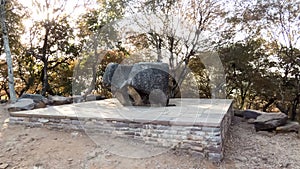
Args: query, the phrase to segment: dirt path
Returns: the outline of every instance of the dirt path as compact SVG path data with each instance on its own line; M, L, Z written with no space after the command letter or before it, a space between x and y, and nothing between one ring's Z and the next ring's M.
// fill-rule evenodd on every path
M282 168L296 169L300 169L300 140L296 133L278 133L278 134L266 132L256 132L253 125L243 121L243 119L234 116L233 124L231 127L230 142L227 146L226 157L225 161L233 161L236 168L240 168L244 169L249 168L275 169Z
M27 169L69 169L96 169L100 168L107 169L114 169L118 168L123 169L139 169L146 168L151 169L155 168L160 169L178 169L199 168L206 169L223 168L227 169L238 168L244 169L247 168L283 168L300 169L300 142L295 133L283 134L279 134L272 136L266 136L270 134L258 133L255 132L253 126L244 122L240 118L235 118L231 128L230 141L227 145L225 159L222 163L216 166L207 161L201 160L195 157L182 153L171 150L161 154L146 158L127 158L123 156L115 155L110 151L106 144L100 145L96 145L84 132L50 130L42 128L30 128L18 125L8 125L4 122L8 114L0 110L0 123L1 127L0 134L0 167L10 169L14 168ZM112 139L108 136L103 136L102 140L109 140L110 144L118 144L116 140ZM124 141L123 145L132 143Z

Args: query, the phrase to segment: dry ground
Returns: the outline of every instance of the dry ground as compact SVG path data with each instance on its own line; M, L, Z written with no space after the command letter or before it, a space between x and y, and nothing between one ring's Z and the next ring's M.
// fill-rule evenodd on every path
M14 168L27 169L66 169L70 168L75 169L96 169L100 168L107 169L129 169L158 168L178 169L198 168L205 169L223 168L228 169L239 168L243 169L250 168L272 169L281 168L300 169L300 141L297 137L297 133L280 134L264 133L266 132L256 133L252 125L245 122L242 119L235 117L231 127L229 136L230 140L226 146L225 160L219 164L213 164L209 161L201 160L195 156L192 156L172 150L160 154L145 158L130 158L113 154L109 149L109 147L105 144L96 145L89 136L83 132L50 130L43 128L30 128L19 125L8 125L5 121L9 115L1 109L0 113L0 169L5 168L10 169ZM112 139L108 136L103 136L103 140L109 141L110 145L119 144L116 140ZM122 143L125 146L132 143L126 141Z

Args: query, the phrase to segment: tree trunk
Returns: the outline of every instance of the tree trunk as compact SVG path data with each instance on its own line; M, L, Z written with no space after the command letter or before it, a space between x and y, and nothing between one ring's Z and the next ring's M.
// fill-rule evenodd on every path
M276 107L283 113L287 115L288 115L289 110L286 110L281 103L277 102L275 102Z
M42 92L41 93L44 97L46 95L47 91L48 87L49 89L48 85L49 87L48 80L47 69L48 65L47 62L44 62L43 72L42 85Z
M266 112L268 107L274 103L275 101L275 99L273 98L271 98L266 105L263 106L263 111Z
M158 36L157 44L156 49L157 47L157 53L158 55L157 62L162 62L162 58L163 60L162 55L162 39Z
M49 25L46 25L45 28L45 36L43 45L42 49L42 53L41 60L42 60L44 65L43 70L42 86L42 90L41 94L44 96L45 96L49 87L48 78L48 73L47 75L48 69L48 59L47 55L48 41L49 29Z
M297 111L297 107L299 103L300 95L299 93L296 98L294 100L292 105L291 120L296 120Z
M8 79L9 93L11 102L16 102L16 93L14 87L14 80L13 69L11 53L10 49L9 44L8 34L5 21L6 19L5 13L6 15L5 8L5 0L1 0L1 5L0 9L1 15L1 19L2 35L4 46L5 53L6 55L6 60L8 68Z

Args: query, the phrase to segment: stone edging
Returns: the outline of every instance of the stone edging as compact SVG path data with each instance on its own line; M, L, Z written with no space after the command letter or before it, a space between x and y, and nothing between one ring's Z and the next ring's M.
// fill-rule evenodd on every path
M60 116L61 117L49 116L45 117L31 115L21 116L20 114L10 113L10 124L20 124L32 127L44 127L52 129L75 130L83 130L87 132L93 132L111 134L124 137L129 137L142 140L147 144L151 144L159 146L182 149L192 154L196 154L214 161L222 161L224 150L224 144L227 138L226 136L229 126L231 123L232 112L230 108L224 117L221 123L221 126L216 127L212 127L192 125L171 125L166 120L166 123L147 123L125 120L107 120L92 118L80 119L72 117Z

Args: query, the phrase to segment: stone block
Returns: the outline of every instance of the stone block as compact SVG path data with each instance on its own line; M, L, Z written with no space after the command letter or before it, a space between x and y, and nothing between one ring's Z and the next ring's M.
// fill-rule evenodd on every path
M59 121L63 124L71 124L73 122L69 119L62 119Z
M50 121L49 120L44 118L40 118L39 117L38 122L42 123L46 123Z
M191 146L190 149L194 151L201 152L205 151L204 150L204 148L200 146Z
M202 127L202 131L207 132L219 132L222 130L220 128L208 127Z
M120 102L121 104L126 105L150 105L167 106L169 98L168 97L169 71L168 64L164 63L159 63L141 62L133 65L121 65L113 63L110 63L107 67L103 76L103 81L104 85L111 89L112 92Z
M71 120L71 124L76 125L81 125L81 122L77 120Z
M119 128L125 127L129 127L129 125L130 124L126 123L119 122L115 124L112 126Z
M223 157L222 154L216 153L208 153L208 159L212 161L220 162L221 161Z
M25 121L25 118L23 117L11 117L13 116L9 117L9 118L11 122L14 121Z

